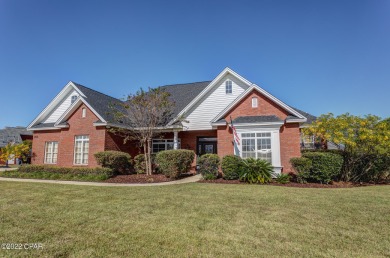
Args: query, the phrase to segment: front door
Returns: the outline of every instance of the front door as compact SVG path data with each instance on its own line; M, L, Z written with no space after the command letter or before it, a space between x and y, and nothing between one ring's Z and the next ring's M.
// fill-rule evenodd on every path
M200 137L198 138L197 151L197 155L200 156L204 154L216 154L217 152L217 139L214 137Z

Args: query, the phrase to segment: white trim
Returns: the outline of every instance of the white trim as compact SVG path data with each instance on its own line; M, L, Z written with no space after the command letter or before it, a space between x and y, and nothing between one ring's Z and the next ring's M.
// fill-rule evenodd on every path
M27 128L27 131L33 131L48 130L59 130L62 128L56 127L43 127L39 128Z
M226 120L225 122L214 122L210 124L213 126L223 126L227 125L227 124Z
M301 118L299 119L286 119L286 123L296 123L305 122L308 120L306 119Z
M253 84L245 91L230 104L219 114L211 121L214 122L220 120L227 113L238 103L249 94L253 90L257 90L257 91L271 100L275 103L282 107L286 110L297 116L297 117L302 119L302 123L303 122L307 121L306 117L296 111L283 102L272 95L260 87L255 84Z
M63 95L63 94L68 88L73 86L73 84L70 80L64 87L54 98L39 114L27 127L27 130L31 128L51 106L55 104L53 103Z
M177 119L183 115L191 108L208 92L213 88L222 77L228 74L230 74L240 80L247 85L251 87L252 83L238 74L228 67L226 67L208 86L191 101L177 116L168 123L168 125L172 125L173 123L177 121Z
M47 141L45 142L44 157L44 164L57 164L58 158L58 141ZM47 153L48 155L46 148L46 146L50 143L52 143L52 145L50 149L51 157L51 162L47 162L46 159L47 161ZM55 150L54 145L56 144L57 146L57 153L56 162L53 162L54 148Z
M280 136L280 127L256 127L238 128L236 124L235 125L237 132L241 140L240 141L240 145L238 145L234 140L234 154L239 156L242 157L242 139L243 141L242 133L271 133L271 147L272 157L271 155L273 170L274 170L274 174L280 174L282 168L281 163L281 159ZM255 138L257 139L257 135Z
M90 150L90 139L89 135L75 135L74 138L74 154L73 165L78 166L88 166L89 162ZM81 158L81 162L84 161L84 152L85 142L88 142L88 150L87 163L83 163L79 164L76 163L76 142L79 141L82 143L81 146L81 153L80 151ZM84 137L88 137L88 140L82 138L82 139L77 140L76 138L79 137Z
M74 88L82 97L86 97L83 93L83 92L78 89L72 81L69 81L63 88L54 98L39 114L27 127L27 130L30 130L32 126L34 126L37 122L49 109L53 107L57 100L59 100L70 87ZM33 129L30 131L36 130L38 129Z
M237 127L242 127L259 126L274 126L279 125L279 129L284 123L283 121L281 122L270 122L254 123L236 123L235 121L234 126L234 127L239 128ZM232 126L230 125L229 125L230 127Z
M251 102L252 100L252 108L257 108L258 106L258 97L252 97Z
M63 122L70 117L70 116L81 104L82 103L86 105L103 123L106 123L106 121L93 109L83 97L79 96L77 100L69 107L67 111L65 111L57 121L54 126L58 126L59 124Z

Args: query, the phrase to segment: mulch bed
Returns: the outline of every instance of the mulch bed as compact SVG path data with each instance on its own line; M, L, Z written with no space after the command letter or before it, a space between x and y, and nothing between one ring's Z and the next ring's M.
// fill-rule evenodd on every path
M146 175L144 174L131 174L129 175L117 175L104 181L104 182L109 183L141 183L139 184L146 183L156 183L167 182L177 180L175 179L167 178L165 175L161 174ZM186 175L182 175L179 179L181 179L188 176L190 176L193 174L184 174Z
M361 184L356 184L345 182L334 182L331 184L308 183L303 184L294 182L291 182L286 184L282 184L274 182L268 184L266 185L275 186L291 187L306 188L348 188L364 186L383 185L385 184L371 184L367 183ZM217 178L219 179L211 180L201 180L197 182L202 183L208 183L227 184L248 184L244 182L240 182L239 180L225 180L222 178Z

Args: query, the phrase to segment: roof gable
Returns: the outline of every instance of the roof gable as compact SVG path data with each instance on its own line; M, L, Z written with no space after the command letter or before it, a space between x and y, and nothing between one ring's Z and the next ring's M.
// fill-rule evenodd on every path
M205 99L202 99L205 95L213 89L224 76L231 75L236 79L240 81L244 84L248 86L250 86L252 83L241 76L228 67L226 67L223 71L208 84L197 96L192 99L190 103L185 106L169 124L169 125L172 124L177 121L177 119L183 115L189 110L193 107L199 102L203 101Z
M212 123L217 121L224 117L227 114L243 99L254 90L258 91L260 93L285 110L290 113L297 117L297 118L303 120L300 122L304 122L308 119L296 110L292 108L266 91L260 87L255 84L252 84L248 89L239 96L236 100L232 102L221 112L214 118L212 119Z

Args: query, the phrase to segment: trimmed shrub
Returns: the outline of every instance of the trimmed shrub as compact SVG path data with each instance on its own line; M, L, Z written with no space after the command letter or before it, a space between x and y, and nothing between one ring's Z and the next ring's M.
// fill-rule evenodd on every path
M306 179L310 177L310 170L312 166L312 160L304 157L298 157L296 158L292 158L290 159L290 163L291 163L293 168L297 174L296 173L296 178L297 182L301 183L305 183L307 182Z
M277 174L275 180L278 183L282 184L286 184L290 182L290 175L288 174Z
M23 165L18 168L17 172L22 173L46 173L53 174L53 176L56 174L61 174L65 175L66 174L76 176L102 176L108 178L113 176L113 172L112 169L108 168L104 168L98 167L94 168L76 167L60 167L44 165Z
M134 169L137 174L142 174L146 173L145 157L144 154L139 154L134 157ZM158 173L160 172L156 163L156 154L151 154L152 163L152 167L153 173Z
M220 162L220 157L216 154L205 154L199 157L198 163L199 167L199 171L205 180L209 180L216 179L218 176L218 170Z
M243 159L243 165L242 169L240 173L240 180L246 182L253 184L251 183L261 183L259 184L269 183L272 179L273 167L268 161L260 159L248 158L247 159Z
M145 157L144 154L139 154L134 157L134 168L136 173L138 174L142 174L146 173Z
M111 168L115 173L124 174L128 173L130 170L132 166L132 162L131 157L128 153L117 151L105 151L101 152L98 152L94 154L96 160L97 160L98 164L102 166L102 167Z
M327 152L308 152L303 154L303 157L311 160L311 166L310 171L308 175L306 173L302 174L303 178L308 181L324 183L328 184L330 182L335 179L340 175L343 163L343 157L338 154Z
M156 156L156 162L160 171L167 177L172 178L177 178L183 173L189 172L190 168L195 156L194 152L190 150L178 149L180 150L169 150L158 152Z
M240 170L242 166L242 161L241 157L234 155L227 155L222 158L221 166L223 174L223 178L227 180L234 180L239 179L239 176Z

